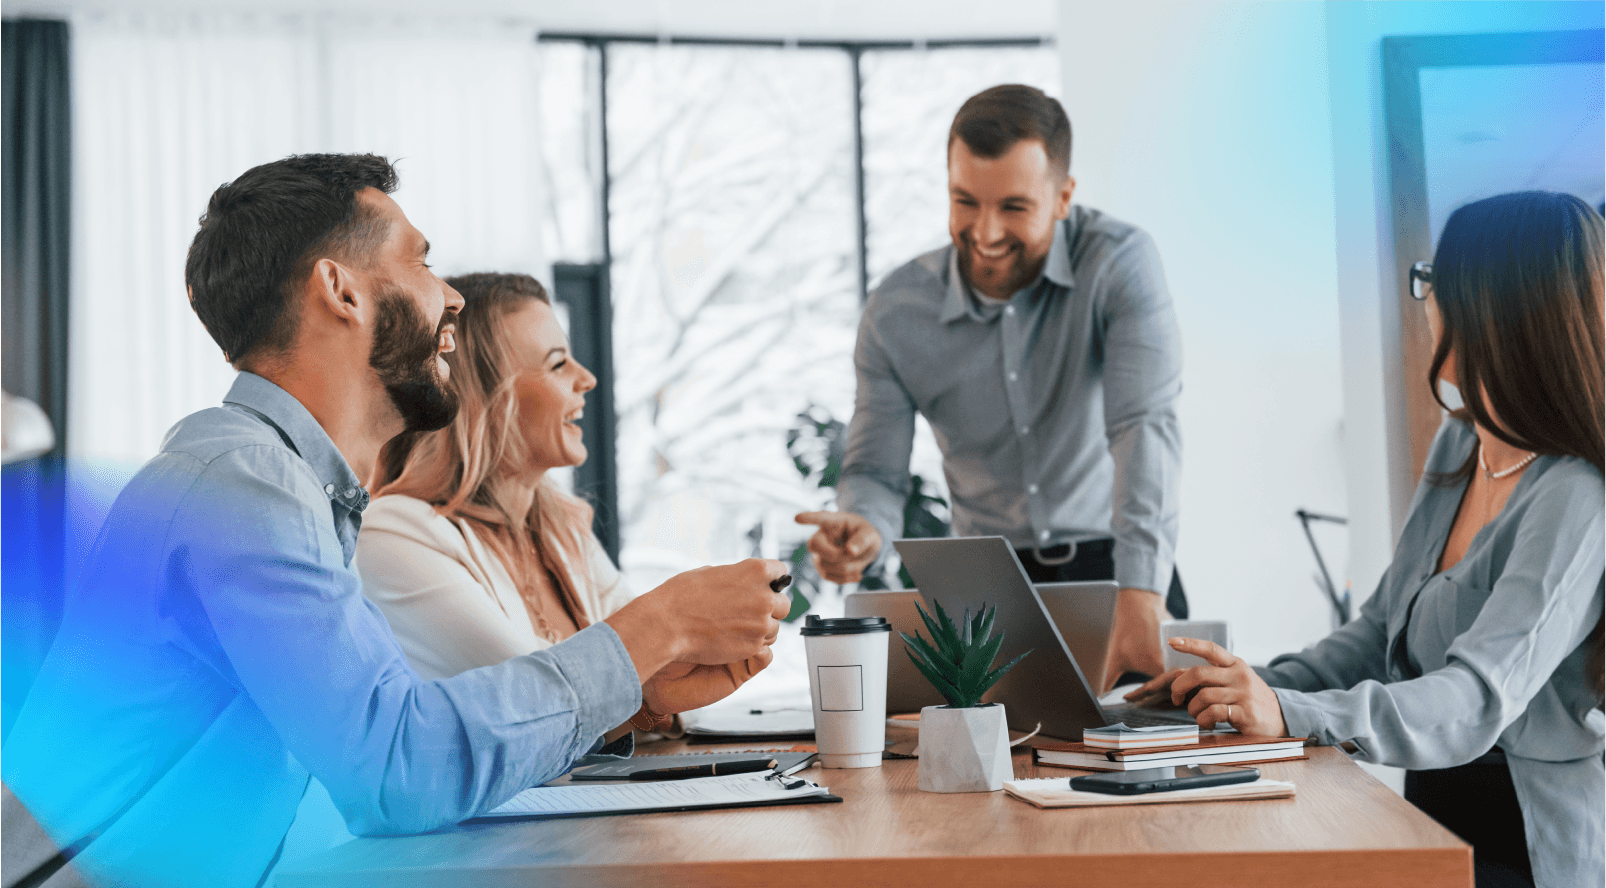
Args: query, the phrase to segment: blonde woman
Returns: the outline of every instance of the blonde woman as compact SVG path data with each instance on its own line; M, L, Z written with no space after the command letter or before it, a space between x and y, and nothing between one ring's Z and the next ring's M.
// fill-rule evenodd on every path
M426 678L443 678L550 647L620 609L634 598L590 529L592 509L553 482L550 469L581 464L588 454L577 423L596 378L573 358L544 288L528 275L481 273L447 279L465 300L457 323L456 350L446 357L461 406L453 425L439 431L399 436L386 446L369 486L376 496L364 513L356 558L365 593L386 616L413 668ZM631 722L640 729L663 728L671 714L711 703L729 694L771 661L768 649L747 660L721 666L670 665L643 684L643 708ZM696 571L669 582L699 581Z

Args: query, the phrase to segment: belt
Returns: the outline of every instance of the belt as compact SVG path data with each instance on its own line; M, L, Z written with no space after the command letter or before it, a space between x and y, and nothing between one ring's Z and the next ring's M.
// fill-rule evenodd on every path
M1024 556L1029 555L1041 565L1057 565L1069 563L1081 557L1099 557L1108 554L1113 547L1113 538L1105 537L1070 543L1063 543L1047 547L1023 547L1016 550Z

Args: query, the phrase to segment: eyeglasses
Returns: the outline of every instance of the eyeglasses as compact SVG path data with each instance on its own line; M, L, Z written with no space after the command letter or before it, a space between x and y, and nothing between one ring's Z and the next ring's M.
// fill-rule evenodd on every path
M1433 268L1431 262L1416 262L1409 271L1409 285L1412 298L1418 301L1424 301L1427 297L1427 288L1432 286L1433 280Z

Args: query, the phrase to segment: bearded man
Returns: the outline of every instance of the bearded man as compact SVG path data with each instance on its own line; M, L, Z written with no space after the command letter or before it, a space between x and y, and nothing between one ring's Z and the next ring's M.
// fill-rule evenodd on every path
M382 445L402 431L441 429L457 411L445 361L462 298L429 269L427 241L390 197L397 176L386 159L370 155L302 155L256 167L215 191L188 255L186 274L191 306L239 374L222 405L183 418L113 504L82 584L70 597L60 633L3 747L7 794L6 829L30 812L55 850L17 870L8 844L7 885L257 886L268 880L310 776L319 778L354 834L420 833L473 817L565 772L586 752L630 750L629 720L641 711L643 683L679 681L671 663L718 665L757 657L764 662L791 600L769 586L784 573L780 562L754 560L680 575L555 646L444 680L424 681L411 669L382 615L364 596L352 560L370 473Z
M1174 403L1182 386L1180 337L1157 250L1146 232L1072 201L1071 125L1060 103L1032 87L1003 84L970 97L956 114L948 139L951 246L921 256L889 274L871 294L862 316L855 355L857 392L838 489L840 512L804 513L798 521L820 526L808 544L822 575L836 582L855 582L900 533L910 485L909 460L917 411L929 421L942 452L956 536L999 535L1009 539L1034 582L1114 579L1120 589L1107 662L1081 665L1103 692L1129 672L1150 676L1162 671L1159 623L1168 614L1186 618L1187 606L1174 564L1181 443Z

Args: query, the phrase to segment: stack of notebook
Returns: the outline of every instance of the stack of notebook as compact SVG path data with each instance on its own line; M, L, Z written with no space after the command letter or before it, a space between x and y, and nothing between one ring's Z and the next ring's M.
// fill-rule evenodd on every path
M1245 735L1234 732L1198 732L1194 727L1192 739L1162 739L1171 736L1147 728L1115 730L1123 725L1084 733L1084 742L1044 744L1033 750L1036 764L1089 770L1122 771L1169 766L1205 764L1238 764L1305 759L1304 738Z

